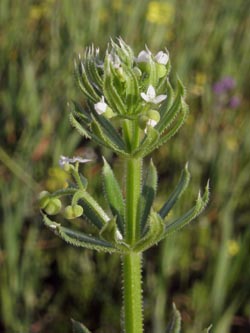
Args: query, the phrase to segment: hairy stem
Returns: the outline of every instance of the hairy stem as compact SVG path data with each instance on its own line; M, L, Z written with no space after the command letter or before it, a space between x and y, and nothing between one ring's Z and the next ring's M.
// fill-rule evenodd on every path
M140 233L140 225L138 219L138 210L139 202L141 191L141 183L142 163L142 159L137 159L131 158L126 161L126 223L125 232L126 240L128 244L133 245L139 237Z
M131 252L123 257L123 302L125 333L143 333L143 321L142 300L141 271L142 253L135 253ZM137 159L131 158L126 161L126 219L125 234L126 242L132 246L133 246L140 236L140 225L138 219L138 209L141 190L142 159Z
M135 253L131 253L123 256L123 299L124 323L125 333L142 333L143 331L142 291L142 279L141 275L142 269L142 253Z

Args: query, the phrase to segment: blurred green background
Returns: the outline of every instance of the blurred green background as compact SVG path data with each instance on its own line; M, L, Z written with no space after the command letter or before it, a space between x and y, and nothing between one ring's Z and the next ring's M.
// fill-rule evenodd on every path
M171 313L172 301L176 304L183 317L183 333L199 333L212 322L214 333L250 333L250 241L249 215L250 187L250 124L249 120L250 56L250 0L172 0L166 1L132 0L52 0L37 1L0 0L0 186L0 332L9 333L71 332L70 318L82 321L95 332L120 332L120 257L84 251L68 246L44 228L36 203L37 193L42 189L53 190L65 184L65 175L58 167L59 155L93 154L98 157L94 163L84 166L84 172L91 180L90 191L100 197L101 154L105 154L114 164L118 172L121 168L115 157L83 139L69 125L66 103L72 99L83 100L75 82L73 72L73 57L92 43L104 50L110 37L121 36L138 53L147 45L154 52L168 48L172 64L172 73L177 73L186 86L188 103L191 111L187 122L178 135L154 154L153 158L160 174L159 194L156 205L161 203L174 186L185 163L189 161L192 178L189 192L174 211L176 215L192 205L198 189L210 178L211 186L211 199L208 208L191 226L146 253L144 262L145 332L163 333ZM177 75L172 74L173 83ZM227 88L225 82L231 82Z

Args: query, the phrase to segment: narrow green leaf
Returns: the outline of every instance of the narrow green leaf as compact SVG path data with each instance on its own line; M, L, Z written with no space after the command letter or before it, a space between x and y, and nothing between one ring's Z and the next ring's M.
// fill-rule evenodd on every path
M73 319L71 319L73 331L73 333L91 333L86 326L85 326L81 323L77 321L76 321Z
M186 119L189 109L187 105L183 100L182 102L181 114L178 118L175 122L175 123L172 127L165 135L161 136L159 140L153 149L154 149L157 147L159 148L161 145L165 143L170 139L177 133L184 123Z
M79 61L79 63L75 65L75 71L78 83L80 88L87 98L89 98L92 102L96 103L100 100L100 96L98 96L98 95L91 84L88 77L86 73L86 70L83 62L81 61Z
M86 125L82 126L72 113L70 113L69 118L71 124L78 132L81 136L88 138L90 138L98 144L105 147L110 148L110 147L103 139L100 135L99 132L95 133L87 129L88 128ZM93 131L93 129L91 130Z
M126 114L127 110L125 105L115 87L113 83L113 81L110 66L110 61L108 60L108 56L106 56L105 63L106 69L104 72L104 76L103 87L104 95L109 104L109 105L113 110L115 113L122 114Z
M121 154L122 156L126 156L128 155L125 150L124 150L118 146L117 147L117 143L113 141L113 139L108 136L103 130L99 123L95 120L94 120L91 126L93 132L99 139L102 143L102 145L105 145L114 151L118 154Z
M144 157L151 152L153 145L154 147L157 143L159 138L159 134L157 130L154 128L150 126L149 126L146 134L144 138L137 149L133 152L133 156L137 158L138 157Z
M161 110L161 119L155 128L161 133L167 128L170 126L177 116L181 109L182 105L182 98L184 94L184 89L182 83L178 80L177 94L173 103L169 110L166 110L166 112L163 112L163 110Z
M124 221L125 211L124 202L122 194L121 189L117 181L111 168L105 159L103 157L104 163L103 170L103 174L104 190L106 194L108 203L112 212L113 215L117 217L117 224L120 232L124 235Z
M209 199L209 182L206 187L205 191L202 197L201 197L200 193L199 193L195 206L182 216L169 224L167 224L165 228L164 237L169 235L179 230L185 226L200 214L205 208L208 203Z
M77 121L72 113L70 113L69 116L69 120L73 128L74 127L80 135L86 138L91 138L91 135L88 130L87 130Z
M100 91L102 86L103 81L98 71L96 63L97 57L95 53L94 47L91 47L86 50L85 63L87 73L91 80L97 87Z
M128 110L129 113L134 113L132 112L136 109L138 100L139 92L139 86L137 78L133 70L130 68L126 66L121 67L123 68L126 78L126 103Z
M153 211L152 210L149 219L149 228L145 236L140 239L134 246L133 250L136 252L140 252L144 251L152 246L158 242L161 238L164 231L164 225L163 221L157 213Z
M67 228L63 227L59 224L51 220L46 216L48 215L43 214L43 218L46 226L47 226L58 236L66 242L74 246L86 248L99 251L109 252L109 253L117 251L115 247L110 243L106 241L100 239L93 236L90 236L81 232L77 232Z
M156 195L158 177L157 176L157 171L153 163L152 159L151 159L146 178L143 185L142 194L140 198L140 205L139 203L140 211L140 217L139 217L141 229L141 234L143 234L149 215L151 209Z
M126 147L125 143L122 138L118 133L109 120L108 120L103 116L101 116L96 113L94 113L94 117L101 127L106 136L112 141L114 145L116 145L119 149L124 150L126 149Z
M180 313L177 309L174 303L173 305L173 311L172 318L167 327L167 333L180 333L181 327L181 317Z
M118 231L116 221L116 217L110 219L103 227L99 233L100 237L105 240L112 243L117 243L118 239Z
M185 169L182 171L180 179L176 187L166 202L162 207L158 213L162 218L165 218L176 202L181 196L187 187L190 180L190 174L188 170L188 164L186 164Z
M97 229L101 230L104 225L109 221L109 218L102 208L87 191L85 191L79 190L76 194L75 192L73 199L75 204L78 200L80 200L84 210L84 214L87 218Z

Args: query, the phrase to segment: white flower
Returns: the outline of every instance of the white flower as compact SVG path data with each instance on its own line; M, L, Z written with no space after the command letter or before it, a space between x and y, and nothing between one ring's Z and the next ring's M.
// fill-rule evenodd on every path
M166 65L169 59L169 57L168 53L162 52L164 51L159 51L155 56L155 61L159 64Z
M104 96L102 96L101 101L95 104L94 103L94 107L97 113L100 115L106 111L108 106L105 102L104 100Z
M147 102L149 103L158 104L160 103L167 98L167 95L162 95L156 96L156 93L154 87L151 85L150 84L145 95L144 91L141 95L142 99Z
M147 63L151 61L149 60L153 57L152 56L151 52L147 47L146 45L146 51L144 50L139 53L137 58L135 58L135 61L138 63L145 62Z
M91 159L85 159L81 157L77 156L78 157L69 158L65 156L61 155L59 160L59 164L62 168L63 167L67 164L79 162L77 163L86 163L92 161Z

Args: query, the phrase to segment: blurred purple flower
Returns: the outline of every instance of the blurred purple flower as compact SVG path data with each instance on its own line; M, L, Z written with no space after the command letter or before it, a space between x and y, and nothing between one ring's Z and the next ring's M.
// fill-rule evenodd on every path
M240 104L240 99L239 97L235 95L234 97L233 95L229 102L229 107L233 109L238 107Z
M225 77L219 81L214 84L213 89L214 93L219 95L220 94L224 93L231 90L235 87L235 81L232 77L228 76L229 77Z

